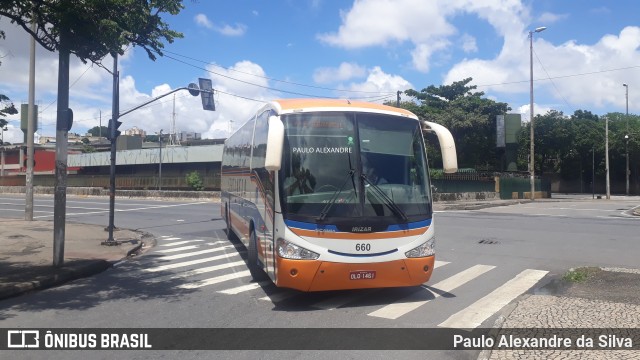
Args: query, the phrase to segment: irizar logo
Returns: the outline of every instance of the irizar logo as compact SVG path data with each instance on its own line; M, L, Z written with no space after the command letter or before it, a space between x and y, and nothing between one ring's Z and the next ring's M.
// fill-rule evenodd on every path
M353 226L351 232L372 232L372 227L358 226Z

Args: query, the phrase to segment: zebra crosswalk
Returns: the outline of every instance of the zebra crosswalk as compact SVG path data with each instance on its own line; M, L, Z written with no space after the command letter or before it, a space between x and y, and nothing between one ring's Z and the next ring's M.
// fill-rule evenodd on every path
M493 288L481 286L483 293L479 296L474 292L464 291L465 285L475 282L495 284L495 280L490 282L485 279L500 272L502 280L504 271L496 271L497 265L481 264L467 265L438 260L434 263L437 270L446 266L446 273L451 275L442 279L434 277L432 281L416 289L404 290L370 289L339 292L328 292L313 298L313 303L304 302L312 309L331 311L348 306L352 308L364 303L362 315L367 317L395 320L409 316L432 303L446 301L442 298L463 298L477 295L478 299L465 299L464 305L451 313L443 315L444 321L434 324L441 327L458 328L476 328L511 302L534 287L548 272L543 270L525 269ZM141 281L151 283L166 282L175 288L185 290L206 289L223 295L240 296L247 294L259 300L277 304L296 300L298 296L303 298L305 294L294 290L276 288L270 281L253 282L242 256L246 250L240 245L224 240L198 239L186 239L165 235L159 239L156 247L142 258L140 271L146 275ZM373 299L385 299L372 305L366 301Z

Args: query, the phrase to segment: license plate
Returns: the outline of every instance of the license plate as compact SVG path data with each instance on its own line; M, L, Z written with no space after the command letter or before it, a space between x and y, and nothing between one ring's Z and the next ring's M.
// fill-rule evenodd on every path
M351 272L350 273L350 280L368 280L375 279L376 275L376 271L353 271Z

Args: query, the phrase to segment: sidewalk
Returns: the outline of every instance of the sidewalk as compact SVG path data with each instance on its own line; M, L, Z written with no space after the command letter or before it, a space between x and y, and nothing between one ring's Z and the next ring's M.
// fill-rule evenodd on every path
M53 221L28 221L17 219L0 218L0 299L18 295L32 290L48 288L79 278L94 275L107 269L114 263L138 251L143 246L143 234L129 230L114 230L114 239L121 245L113 246L100 245L109 238L104 226L71 223L67 222L65 227L64 258L63 267L53 267Z

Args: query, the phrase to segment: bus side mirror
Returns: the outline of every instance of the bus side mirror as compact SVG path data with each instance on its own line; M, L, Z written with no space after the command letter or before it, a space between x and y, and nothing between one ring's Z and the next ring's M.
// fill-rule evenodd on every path
M444 172L447 173L454 173L458 170L457 160L457 156L455 144L453 137L449 130L445 127L436 123L425 121L425 125L429 128L426 130L434 132L437 136L441 149Z
M269 171L277 171L281 168L281 164L284 140L284 125L278 116L270 116L268 120L269 123L267 139L267 144L265 162L265 168Z

